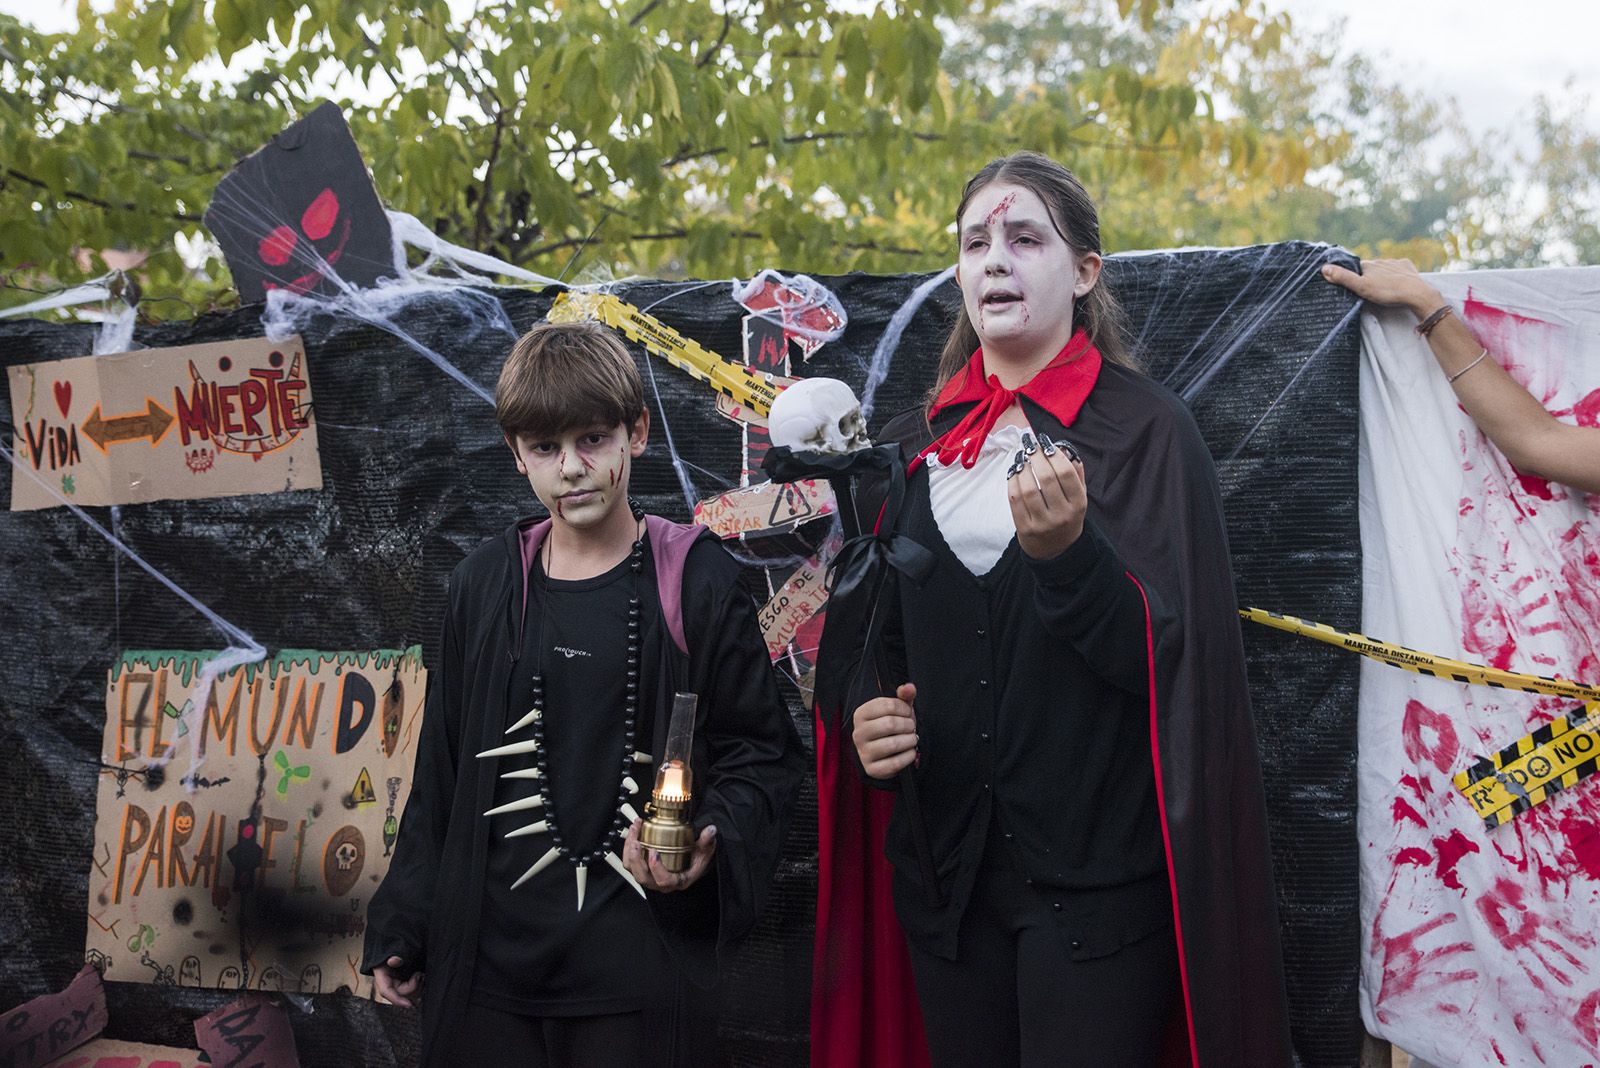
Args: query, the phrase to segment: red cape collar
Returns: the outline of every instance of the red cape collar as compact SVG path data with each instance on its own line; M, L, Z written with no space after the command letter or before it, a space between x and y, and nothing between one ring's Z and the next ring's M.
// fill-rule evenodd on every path
M1072 424L1097 381L1103 358L1081 328L1074 333L1057 356L1018 389L1010 390L1000 385L997 376L985 377L982 348L975 351L964 369L948 381L929 410L930 420L949 407L971 403L975 405L953 428L934 440L915 457L910 466L913 471L935 452L943 466L958 460L966 467L974 466L985 438L1000 417L1019 396L1026 397L1052 414L1064 427Z

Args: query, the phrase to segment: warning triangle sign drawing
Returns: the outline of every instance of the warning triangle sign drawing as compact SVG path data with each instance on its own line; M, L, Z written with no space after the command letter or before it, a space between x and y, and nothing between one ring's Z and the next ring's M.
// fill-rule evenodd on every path
M371 777L367 768L363 767L360 771L351 792L352 801L356 804L376 803L376 796Z
M776 526L791 522L797 522L808 518L816 512L815 505L808 497L803 488L794 483L784 483L773 505L768 522L768 526Z

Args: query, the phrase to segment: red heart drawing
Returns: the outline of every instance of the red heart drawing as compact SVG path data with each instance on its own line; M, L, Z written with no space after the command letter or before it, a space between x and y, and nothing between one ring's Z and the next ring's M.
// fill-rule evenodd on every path
M63 417L67 417L71 402L72 392L72 386L71 382L56 381L53 385L55 399Z

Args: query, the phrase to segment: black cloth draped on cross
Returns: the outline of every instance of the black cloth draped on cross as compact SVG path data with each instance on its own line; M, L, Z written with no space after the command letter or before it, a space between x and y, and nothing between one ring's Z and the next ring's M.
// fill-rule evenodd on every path
M1072 440L1084 462L1092 522L1125 563L1149 605L1145 639L1150 685L1148 713L1161 828L1180 943L1184 1004L1195 1066L1291 1064L1285 988L1263 797L1234 591L1214 465L1188 411L1173 393L1136 371L1104 362L1080 334L1047 369L1017 391L1005 391L982 375L981 353L942 391L930 422L920 410L898 415L879 435L912 463L938 449L943 463L975 451L1002 411L1016 398L1033 429ZM860 1065L863 1051L883 1047L856 1032L873 1020L827 991L852 990L879 1005L914 997L905 968L863 917L884 915L889 882L882 870L882 820L861 819L858 828L832 825L834 811L868 812L872 806L846 795L862 789L852 776L831 776L832 795L820 796L819 912L813 1010L813 1063ZM819 724L840 723L859 652L842 662L823 660L817 682ZM824 649L862 649L870 609L830 602ZM880 515L879 538L900 537L881 485L855 502L862 514ZM847 726L831 737L848 749ZM884 1027L904 1031L906 1021L892 1018ZM852 834L874 839L852 845Z

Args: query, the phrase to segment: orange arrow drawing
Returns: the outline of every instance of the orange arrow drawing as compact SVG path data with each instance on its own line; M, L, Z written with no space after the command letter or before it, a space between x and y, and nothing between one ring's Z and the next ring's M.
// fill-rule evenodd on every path
M152 447L157 445L176 418L152 398L148 397L146 412L104 418L98 403L82 425L84 432L104 453L110 444L148 438Z

